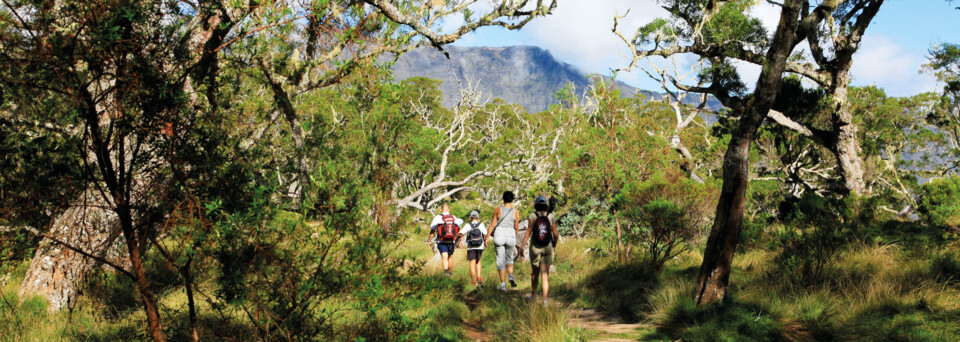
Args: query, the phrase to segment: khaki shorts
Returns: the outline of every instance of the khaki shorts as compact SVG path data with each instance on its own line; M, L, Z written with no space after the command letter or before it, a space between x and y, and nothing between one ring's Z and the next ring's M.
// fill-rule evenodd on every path
M543 247L538 247L533 244L531 244L529 248L529 253L530 257L531 265L535 267L539 267L543 263L550 265L554 264L554 248L552 244L548 244L547 246Z

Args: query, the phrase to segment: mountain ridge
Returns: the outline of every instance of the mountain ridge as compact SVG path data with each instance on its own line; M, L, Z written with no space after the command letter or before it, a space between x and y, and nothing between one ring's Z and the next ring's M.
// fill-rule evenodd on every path
M533 46L476 47L448 46L443 48L450 55L449 59L434 48L420 48L400 56L392 66L392 70L396 79L401 80L413 77L426 77L442 81L441 91L444 95L443 105L451 107L460 101L459 82L469 82L476 85L485 97L499 98L510 103L520 104L530 112L537 112L545 110L552 104L560 103L554 94L568 84L572 83L579 93L587 90L592 83L587 74L571 64L556 59L548 50ZM633 97L638 91L654 98L664 95L657 92L641 90L618 81L616 85L621 91L622 96Z

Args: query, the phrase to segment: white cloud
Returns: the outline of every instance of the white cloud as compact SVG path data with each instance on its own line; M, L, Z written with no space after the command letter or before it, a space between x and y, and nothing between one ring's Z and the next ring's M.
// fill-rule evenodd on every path
M938 88L936 80L932 75L919 73L921 66L925 61L925 52L908 50L887 37L882 35L872 35L868 32L861 43L860 49L855 55L851 72L854 85L875 85L885 89L888 95L895 96L907 96L927 91L934 91Z
M457 45L534 45L548 50L559 60L577 66L582 72L609 74L611 69L626 67L631 61L629 48L611 31L614 15L629 12L628 16L621 20L620 31L629 36L639 27L655 18L668 16L666 12L653 1L619 0L561 0L552 15L536 19L518 32L501 32L484 31L464 37ZM854 85L878 85L894 96L904 96L937 89L936 81L931 75L917 73L921 65L925 62L925 51L915 51L904 48L887 37L868 32L855 59L852 71ZM758 1L750 14L759 19L770 32L774 31L779 20L780 8L765 1ZM657 90L660 85L649 79L641 70L628 73L620 73L619 80L646 89ZM746 63L737 63L742 79L751 89L754 85L760 72L760 67ZM680 70L687 70L695 60L694 56L682 55L677 57ZM653 61L661 67L667 64L661 58ZM445 26L460 24L457 19L451 19ZM805 51L806 47L801 44L798 51Z
M629 38L637 28L657 17L664 17L668 14L654 2L640 2L633 0L560 0L552 15L534 20L519 33L529 45L537 45L550 51L557 59L574 65L586 73L597 73L608 74L613 69L625 67L631 62L630 51L625 43L611 31L616 14L624 15L629 9L629 15L621 20L619 30ZM620 73L620 80L632 84L641 81L640 72L635 71L630 73ZM642 80L644 88L657 88L648 80Z
M758 1L754 7L749 10L750 15L760 20L768 32L772 33L776 28L779 22L781 12L780 7L764 1Z

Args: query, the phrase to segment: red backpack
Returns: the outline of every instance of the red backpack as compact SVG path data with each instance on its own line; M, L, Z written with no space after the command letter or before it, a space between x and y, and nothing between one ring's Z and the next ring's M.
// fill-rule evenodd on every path
M541 215L540 213L536 213L537 216L533 226L535 230L534 239L538 246L544 246L552 242L552 228L551 223L549 218L547 214Z
M460 228L456 223L456 218L451 215L442 215L443 224L438 227L438 234L440 241L445 243L454 242L459 232Z

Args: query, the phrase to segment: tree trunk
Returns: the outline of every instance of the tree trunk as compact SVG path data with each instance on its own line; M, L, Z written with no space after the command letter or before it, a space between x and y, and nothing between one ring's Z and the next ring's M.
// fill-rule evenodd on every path
M726 293L732 261L738 241L743 217L749 171L749 148L758 128L771 108L777 93L787 59L793 50L801 2L800 0L788 0L783 3L780 21L769 50L754 92L748 100L724 157L723 174L723 185L717 208L715 220L708 239L697 283L696 298L698 305L706 305L723 299Z
M100 263L95 260L62 245L49 238L43 238L18 290L18 294L21 299L31 296L41 296L49 302L49 311L58 311L65 308L72 309L80 288L86 277ZM47 234L62 242L96 256L121 265L126 264L121 260L124 253L120 244L116 243L121 231L117 214L107 209L107 203L97 190L89 189L66 210L55 218L51 227Z
M155 342L165 342L166 340L158 307L154 296L149 287L149 282L146 276L143 263L140 244L135 233L129 207L120 206L117 211L129 255L132 268L135 276L138 289L144 304L144 308L148 323L148 332Z
M858 137L858 127L853 121L853 116L849 107L848 95L849 75L847 70L840 71L834 82L835 86L832 93L832 103L835 113L833 119L837 135L834 145L831 149L837 159L840 168L846 193L865 195L865 188L863 162L860 156L861 149Z
M617 250L618 260L621 264L624 262L624 258L622 250L623 250L622 237L620 221L618 217L614 219L616 223L617 245Z
M191 330L191 334L193 342L199 342L200 340L197 321L196 308L193 289L193 279L190 270L192 262L192 258L188 258L182 272L184 277L186 293L188 302L189 315Z

